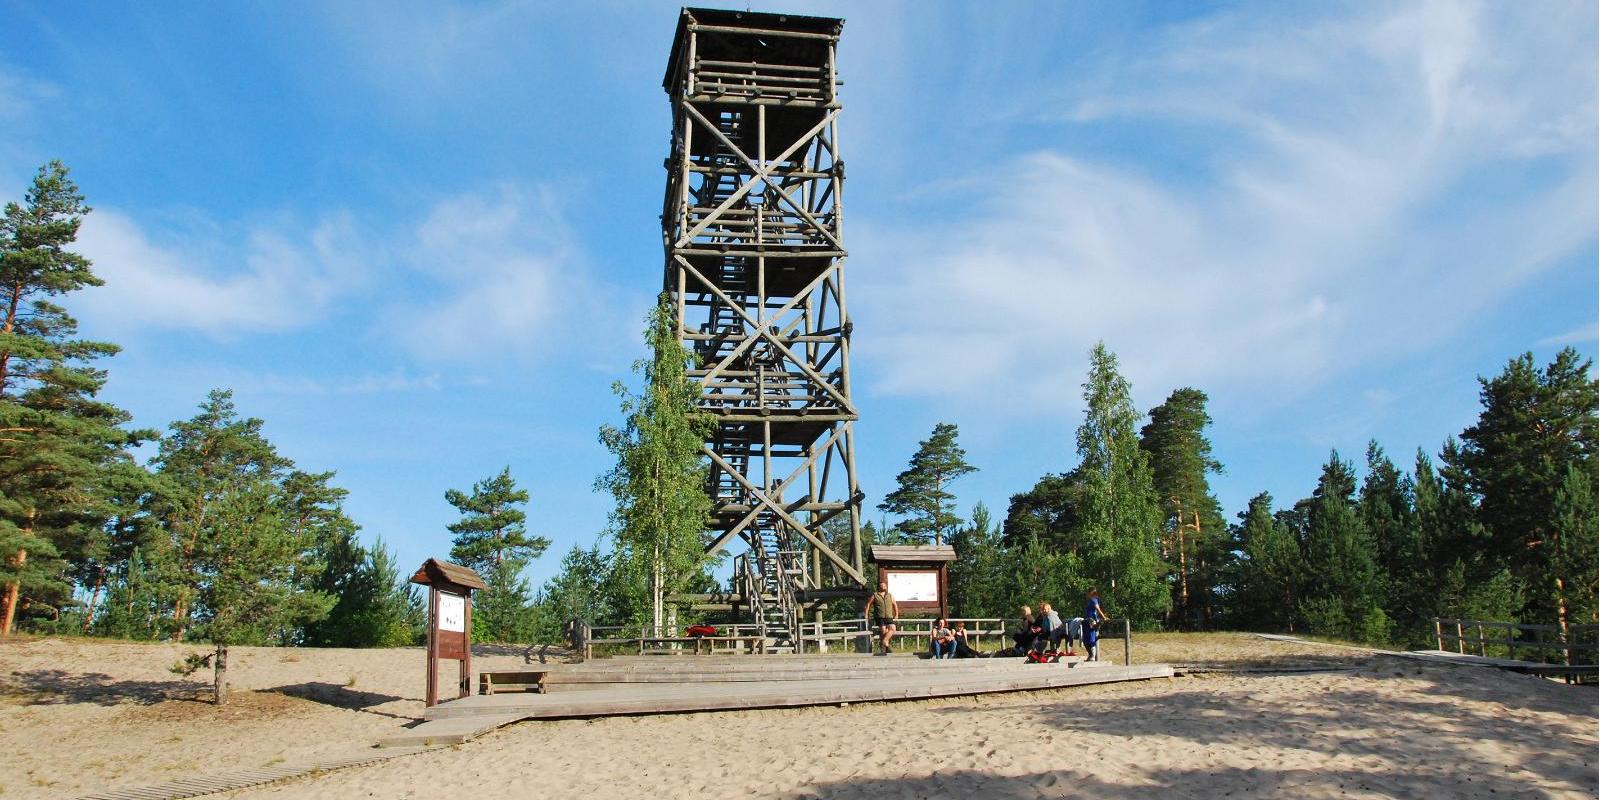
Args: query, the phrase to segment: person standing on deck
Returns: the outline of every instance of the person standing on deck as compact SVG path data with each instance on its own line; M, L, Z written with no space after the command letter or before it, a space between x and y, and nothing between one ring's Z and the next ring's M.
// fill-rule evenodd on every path
M883 655L889 655L891 642L896 630L896 620L899 615L898 604L886 587L885 587L869 598L864 613L871 621L872 627L877 630Z
M1100 625L1109 619L1104 610L1098 594L1097 588L1091 588L1088 593L1088 598L1083 615L1082 633L1085 650L1086 661L1099 661L1098 639Z

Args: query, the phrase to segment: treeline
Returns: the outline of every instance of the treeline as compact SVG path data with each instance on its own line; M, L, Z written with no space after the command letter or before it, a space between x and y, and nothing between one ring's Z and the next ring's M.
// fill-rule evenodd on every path
M186 668L213 667L222 697L228 645L393 646L420 642L424 615L420 596L380 538L367 547L343 507L347 492L333 484L334 472L302 472L262 434L263 421L240 415L228 390L212 391L192 418L172 423L165 433L131 427L131 415L98 397L108 377L100 362L119 351L114 344L82 340L59 299L83 288L102 285L89 260L71 249L89 207L63 164L54 161L39 170L21 202L7 203L0 221L0 300L5 314L0 331L0 636L13 630L213 643L217 651ZM682 378L691 358L674 341L664 305L652 314L646 336L654 356L635 365L646 384L637 396L617 385L625 423L600 431L618 464L595 484L618 501L605 547L576 548L563 559L560 574L535 592L523 574L550 542L526 531L527 491L518 487L509 469L443 498L461 513L451 526L451 559L480 571L489 587L475 599L474 639L495 642L554 641L570 617L661 624L667 594L714 589L698 537L707 512L699 445L706 420L694 412L694 394ZM142 447L155 450L144 464L136 456Z
M936 425L878 508L897 520L862 526L868 542L950 542L959 554L950 571L953 609L960 616L1009 617L1022 602L1074 603L1093 585L1111 612L1149 628L1291 630L1376 643L1424 644L1434 615L1563 624L1596 620L1596 387L1590 364L1569 348L1544 367L1525 354L1482 383L1480 418L1431 457L1421 450L1404 470L1373 442L1360 468L1333 452L1305 497L1284 505L1261 493L1229 522L1208 483L1222 468L1208 441L1207 395L1182 387L1146 415L1137 412L1114 355L1098 344L1091 353L1074 467L1012 496L1000 521L980 502L968 521L957 515L953 483L970 472L953 423ZM99 398L114 344L81 340L59 297L102 282L71 247L88 206L59 161L41 167L22 202L5 205L0 233L0 633L12 629L214 643L221 663L228 644L387 646L414 643L421 637L421 601L381 539L364 546L330 472L301 472L262 435L262 420L241 416L226 390L212 391L193 416L159 432L132 428L129 414ZM617 462L595 485L617 502L603 540L566 552L556 575L535 591L523 574L550 542L526 531L527 495L507 470L444 498L458 510L450 558L478 569L491 587L475 600L474 639L504 642L556 641L568 619L663 628L671 595L717 590L703 547L705 420L684 375L693 358L674 341L668 307L662 304L650 316L638 395L617 386L624 422L599 436ZM822 534L841 548L849 542L848 521L835 517ZM854 617L858 605L840 600L830 613ZM133 455L142 446L155 451L145 464Z
M301 472L262 435L262 420L239 416L228 390L212 391L191 419L174 422L166 432L130 428L131 415L98 397L108 376L99 363L119 350L114 344L79 339L75 321L57 301L78 289L102 285L89 260L71 250L88 205L60 162L40 168L21 202L7 203L0 225L0 490L0 634L20 627L36 631L216 643L220 662L227 644L393 645L414 642L421 627L420 607L381 540L366 548L342 506L348 492L332 484L333 474ZM143 464L133 456L136 448L153 445L155 456Z
M1376 442L1368 444L1361 470L1334 451L1305 496L1286 505L1260 493L1229 524L1208 483L1222 468L1207 438L1206 394L1182 387L1142 418L1135 415L1113 356L1097 345L1085 387L1086 418L1077 436L1079 466L1066 473L1045 475L1029 490L1013 495L999 525L981 503L950 537L960 556L952 568L952 602L959 616L1011 616L1019 603L1079 598L1096 585L1112 611L1144 626L1184 630L1232 629L1301 632L1379 644L1421 645L1432 641L1432 617L1441 616L1562 625L1597 622L1596 387L1589 363L1568 347L1541 368L1529 353L1513 359L1494 378L1482 378L1478 421L1444 443L1437 461L1420 449L1407 470L1397 466ZM953 426L939 426L925 448L942 433L954 447ZM927 529L901 524L904 535Z

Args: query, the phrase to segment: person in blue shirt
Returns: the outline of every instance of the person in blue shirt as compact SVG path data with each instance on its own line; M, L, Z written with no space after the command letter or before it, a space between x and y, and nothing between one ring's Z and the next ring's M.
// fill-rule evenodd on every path
M1104 610L1098 594L1097 588L1091 588L1088 593L1088 599L1083 613L1082 634L1082 639L1085 649L1085 656L1087 661L1099 661L1098 641L1100 624L1109 619Z

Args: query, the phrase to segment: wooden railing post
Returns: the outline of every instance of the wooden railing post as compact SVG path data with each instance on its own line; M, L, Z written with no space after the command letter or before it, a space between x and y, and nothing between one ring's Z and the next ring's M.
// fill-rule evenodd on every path
M1478 637L1479 653L1480 657L1486 657L1486 649L1484 633L1484 626L1480 620L1476 625Z
M1456 622L1457 634L1456 639L1458 646L1458 654L1465 654L1464 647L1464 643L1465 639L1464 634L1464 628L1462 620L1457 619Z
M1442 628L1442 620L1439 618L1434 618L1434 622L1436 635L1437 647L1438 651L1443 651Z
M1124 662L1124 666L1131 666L1131 621L1125 618L1123 622Z

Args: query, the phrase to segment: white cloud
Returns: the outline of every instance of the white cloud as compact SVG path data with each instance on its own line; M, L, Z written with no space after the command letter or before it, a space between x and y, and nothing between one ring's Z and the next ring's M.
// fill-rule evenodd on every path
M853 296L869 387L884 392L993 396L1001 386L1009 403L1053 402L1075 393L1085 352L1097 338L1107 340L1136 384L1226 386L1237 397L1287 399L1357 366L1431 348L1472 324L1505 293L1595 240L1595 60L1592 9L1428 3L1404 8L1376 7L1342 18L1254 20L1255 11L1218 16L1162 31L1151 40L1129 42L1085 74L1061 76L1048 95L1002 106L1043 108L1057 125L1157 126L1146 137L1176 137L1193 170L1143 169L1100 161L1047 146L984 170L981 179L938 188L944 206L967 210L954 225L932 231L926 219L853 221L853 260L872 268L852 271ZM1152 158L1172 157L1157 143ZM1126 52L1151 54L1130 63Z
M380 314L378 334L394 339L418 357L432 361L491 361L508 356L523 358L542 356L567 345L582 347L584 332L613 319L604 288L596 281L561 212L554 190L542 185L528 189L507 184L488 194L465 194L437 203L411 233L400 260L415 273L402 298Z
M504 185L489 193L453 196L435 203L421 218L381 229L362 225L348 212L329 214L305 235L288 223L258 225L235 237L203 216L188 215L179 226L186 236L160 238L121 211L102 209L87 216L78 243L107 285L77 294L72 303L82 317L116 334L145 329L195 331L217 338L354 325L425 361L490 361L507 357L530 357L581 341L561 332L617 323L606 288L592 278L551 188Z
M199 224L200 235L183 240L157 240L129 216L116 210L100 209L86 217L78 239L80 250L94 261L96 272L107 285L83 291L73 303L99 324L115 330L153 329L192 330L220 338L245 333L293 330L321 321L338 298L366 282L366 264L355 255L362 250L353 220L347 213L327 216L303 240L274 227L255 227L242 235L243 242L231 242L213 227Z
M1596 325L1591 323L1573 329L1563 333L1543 338L1537 341L1536 345L1542 347L1552 347L1595 342L1597 338L1597 330Z

